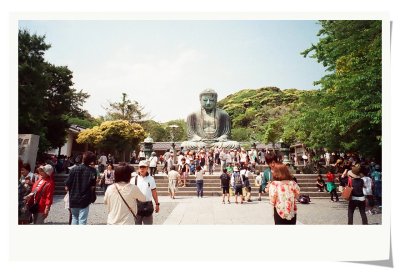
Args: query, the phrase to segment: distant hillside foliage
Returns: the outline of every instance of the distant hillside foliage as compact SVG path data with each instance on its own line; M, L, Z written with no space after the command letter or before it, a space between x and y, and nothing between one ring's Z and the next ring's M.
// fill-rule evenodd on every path
M233 140L240 141L256 141L264 143L277 143L283 137L285 121L289 114L293 113L301 95L305 92L304 90L290 89L282 90L277 87L264 87L259 89L247 89L239 91L230 95L218 102L218 107L223 109L228 113L231 118L232 124L232 129L231 136ZM290 136L285 140L294 141L294 136Z

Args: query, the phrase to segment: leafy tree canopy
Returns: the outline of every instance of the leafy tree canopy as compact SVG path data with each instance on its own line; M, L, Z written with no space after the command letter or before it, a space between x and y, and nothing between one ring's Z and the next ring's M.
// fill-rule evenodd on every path
M141 121L146 118L147 114L143 112L145 107L140 106L137 101L131 101L126 93L122 93L122 98L121 102L110 102L109 107L105 108L107 113L105 117L106 120L126 120L132 123L142 122Z
M382 114L382 22L370 20L356 20L352 21L340 20L320 21L321 29L318 34L320 38L318 43L305 50L302 54L316 59L326 67L328 73L316 83L321 85L321 92L308 95L304 97L301 111L294 122L299 130L305 133L305 142L312 146L319 144L323 145L331 150L342 150L359 152L365 155L372 155L379 156L381 152L381 142L382 130L381 126Z
M286 115L292 110L304 91L293 89L280 90L278 87L265 87L258 89L247 89L239 91L230 95L218 102L218 106L226 111L229 115L232 121L232 129L231 136L233 140L240 141L250 141L255 140L263 143L276 142L281 138L283 131L282 117ZM272 130L272 128L280 130Z
M32 35L26 30L19 30L18 35L18 120L19 133L24 134L36 134L40 136L39 150L39 154L44 152L51 148L56 148L62 146L65 142L66 130L69 126L68 120L68 116L82 116L83 112L81 108L83 104L89 95L81 91L78 92L73 88L72 73L66 66L56 66L45 61L44 57L45 51L49 49L50 45L45 43L45 36Z
M187 137L186 132L187 128L185 120L172 120L165 123L159 123L152 120L148 120L141 123L146 133L146 135L150 135L154 141L161 142L170 142L172 141L177 142L186 140ZM173 125L173 127L170 126Z
M116 120L114 121L106 121L102 123L98 126L95 126L92 128L81 131L78 136L77 141L79 143L86 143L93 144L97 148L109 151L117 150L118 151L123 151L127 149L131 149L139 143L144 140L145 136L145 132L140 124L135 123L131 123L125 120Z

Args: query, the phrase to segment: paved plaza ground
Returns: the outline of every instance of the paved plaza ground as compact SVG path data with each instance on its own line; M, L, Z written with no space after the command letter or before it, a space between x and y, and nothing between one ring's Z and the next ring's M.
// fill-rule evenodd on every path
M218 225L273 225L273 209L265 196L262 201L254 201L249 203L239 204L234 204L234 198L231 198L231 204L222 204L222 197L209 197L199 198L191 196L172 199L167 196L160 196L159 200L161 204L159 213L154 213L154 224L161 225L195 225L199 224ZM347 201L330 202L330 199L312 199L310 204L298 204L298 213L297 224L312 225L347 225ZM53 205L46 221L47 224L59 224L64 225L68 224L68 210L64 208L63 196L55 196ZM103 203L103 196L98 196L96 203L90 205L88 224L95 225L105 225L107 216L105 207ZM371 215L367 215L369 224L382 224L382 215L378 210L378 213ZM358 209L354 212L354 224L361 224L361 218Z

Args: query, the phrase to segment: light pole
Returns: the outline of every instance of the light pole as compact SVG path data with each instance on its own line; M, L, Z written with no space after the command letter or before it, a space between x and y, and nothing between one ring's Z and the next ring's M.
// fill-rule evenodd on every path
M171 130L170 129L171 139L172 143L171 146L173 150L173 159L174 163L176 163L175 160L176 162L175 154L175 150L174 135L174 130L179 127L179 126L175 124L172 124L168 126Z

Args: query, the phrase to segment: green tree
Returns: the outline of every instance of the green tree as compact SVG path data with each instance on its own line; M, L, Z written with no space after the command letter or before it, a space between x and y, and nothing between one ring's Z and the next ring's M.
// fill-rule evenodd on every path
M167 141L168 134L167 134L166 130L163 125L153 120L148 120L141 123L141 124L146 133L146 135L150 135L155 142L160 142Z
M283 130L283 126L282 119L273 119L275 120L270 120L265 126L264 142L267 143L273 143L274 145L282 138Z
M99 118L95 118L90 115L86 110L83 114L83 116L72 116L68 117L68 123L71 125L75 124L85 128L91 128L97 125L99 125L105 120L100 120Z
M177 119L179 120L172 120L165 123L167 135L168 135L167 139L164 141L172 141L172 137L171 132L173 130L174 140L176 142L178 142L187 140L187 125L186 121L182 119ZM170 126L169 128L170 125L175 125L179 126L173 129Z
M43 56L46 50L51 46L45 43L45 36L32 35L26 30L19 30L18 38L18 129L20 134L36 134L40 136L39 150L39 154L44 152L51 148L61 147L65 142L66 130L69 126L68 119L69 114L79 116L84 113L81 109L82 105L89 96L82 91L78 92L73 88L72 73L66 66L56 66L46 62Z
M240 142L249 141L251 136L249 130L245 128L239 127L235 127L237 128L232 128L231 132L232 140L234 140Z
M78 136L77 141L79 143L86 143L93 144L97 148L108 151L116 151L122 155L120 159L125 162L126 158L126 152L131 150L144 140L145 136L145 132L140 124L135 123L131 123L126 120L117 120L113 121L104 121L101 125L88 129L81 131Z
M318 94L304 95L303 106L295 122L300 129L305 131L302 140L312 146L322 145L332 150L340 149L354 151L367 155L381 157L381 141L382 129L381 125L382 109L382 22L370 20L356 20L352 21L340 20L320 21L321 29L317 35L320 36L319 42L303 52L302 55L314 58L325 66L328 73L314 84L321 85L321 90Z
M106 118L108 120L127 120L132 123L140 122L148 115L142 111L144 111L144 107L140 106L137 101L131 101L126 93L122 93L122 102L110 102L109 107L105 109L107 113Z

